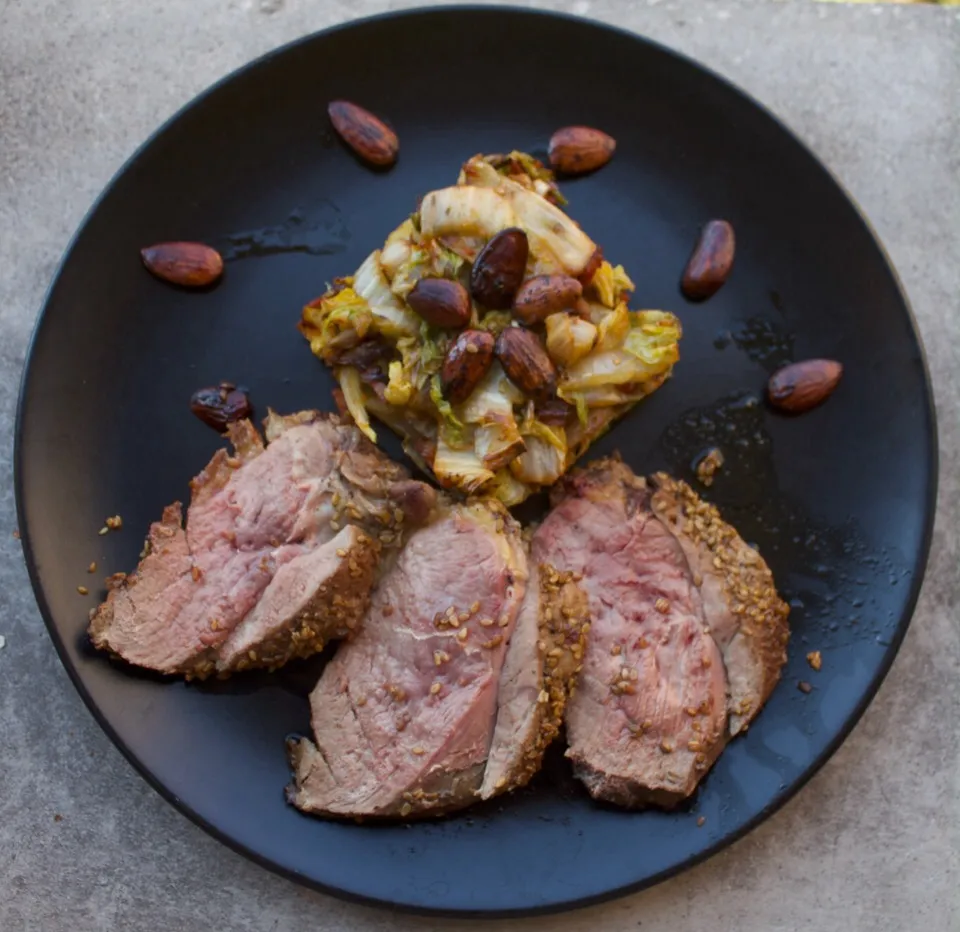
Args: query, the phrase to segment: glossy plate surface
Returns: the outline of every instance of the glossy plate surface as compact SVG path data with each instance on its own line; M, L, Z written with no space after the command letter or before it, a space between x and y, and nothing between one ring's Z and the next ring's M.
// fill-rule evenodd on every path
M340 894L413 909L498 915L578 905L652 883L718 850L773 811L811 776L852 728L887 671L908 624L926 560L936 488L936 431L926 370L908 307L885 256L853 204L817 160L772 116L738 91L688 60L637 37L573 19L530 12L447 8L362 21L299 41L231 75L176 116L135 155L94 207L63 261L36 332L22 391L16 456L20 526L36 594L62 661L99 722L146 778L186 814L233 847L298 881ZM708 494L762 551L793 608L790 659L782 683L748 735L729 745L688 810L625 813L590 803L557 754L532 787L508 799L432 824L390 827L331 823L303 816L284 803L286 734L308 730L307 693L317 666L201 687L132 674L91 651L83 638L91 599L76 594L93 559L105 573L133 568L147 527L207 461L219 439L187 410L194 389L225 379L248 385L260 412L330 406L330 380L295 329L301 306L362 260L430 189L454 183L461 162L478 151L543 150L553 129L575 122L600 126L619 141L616 156L604 171L566 184L570 213L638 283L634 305L675 310L685 329L676 376L597 445L597 454L618 449L638 473L666 467L687 478L698 452L718 444L728 461ZM777 416L761 400L768 372L785 361L815 356L840 359L847 371L830 403L798 419ZM359 165L329 132L324 105L332 98L353 99L389 119L401 138L400 161L390 173L374 173ZM185 293L154 280L139 264L141 246L180 238L219 246L228 261L224 281L207 294ZM731 220L739 238L734 273L717 297L699 306L682 300L677 283L701 224L712 216ZM98 537L105 515L122 515L124 530ZM824 668L815 674L804 657L820 649Z

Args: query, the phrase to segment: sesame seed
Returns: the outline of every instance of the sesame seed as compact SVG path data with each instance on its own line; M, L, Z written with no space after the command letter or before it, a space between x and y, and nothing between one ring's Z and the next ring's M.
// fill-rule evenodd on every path
M660 749L665 753L672 753L674 749L673 745L667 739L663 739L660 743Z
M449 661L450 657L445 651L437 650L433 654L434 665L439 667L444 663Z
M816 671L820 671L822 667L822 658L820 650L807 653L806 658L811 668Z
M99 536L103 536L109 533L110 528L106 526L103 526L98 532Z
M96 562L91 562L88 567L88 573L92 573L96 572L97 568L97 566Z
M510 618L506 615L502 615L498 621L498 627L505 627L509 625Z
M469 629L465 628L459 630L456 636L458 640L462 642L466 640L469 634Z
M470 607L470 613L475 614L479 611L481 606L479 601L474 601Z
M412 748L412 752L414 755L421 756L425 754L425 749L419 745Z
M436 695L440 692L442 687L439 682L434 682L431 686L429 691L431 695Z
M697 827L701 827L705 824L706 820L707 819L703 816L699 816L696 822L697 826Z
M538 704L546 704L549 700L549 695L547 691L541 690L538 696Z
M89 594L88 588L84 586L77 586L77 591L80 595L85 596Z
M493 626L495 622L492 618L484 618L479 621L480 626L487 627Z
M338 548L336 551L336 555L341 558L346 557L347 553L347 550L343 548Z
M405 802L400 809L400 816L404 817L408 816L412 811L412 807L409 803Z

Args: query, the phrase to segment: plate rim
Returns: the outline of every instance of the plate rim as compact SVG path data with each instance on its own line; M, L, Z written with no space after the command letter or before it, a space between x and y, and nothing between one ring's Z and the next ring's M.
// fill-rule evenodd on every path
M612 901L654 886L697 866L738 841L778 811L808 784L853 732L890 672L913 618L929 562L938 501L940 448L935 395L924 340L903 282L881 238L856 199L829 166L785 120L734 81L694 57L639 32L586 16L556 10L477 2L408 7L350 19L305 34L269 50L231 70L186 101L149 134L120 165L89 206L66 244L43 298L25 350L15 414L13 467L16 517L28 578L45 626L64 669L94 720L141 778L169 804L212 837L246 859L294 883L343 900L423 916L493 919L544 916ZM43 590L26 519L23 432L35 350L56 288L84 231L123 176L180 119L236 79L304 45L333 37L338 33L392 20L439 16L452 18L478 13L558 20L576 27L587 27L641 44L707 76L762 113L822 170L851 208L883 260L906 314L918 349L929 434L924 528L905 606L876 672L841 728L801 776L774 795L768 804L735 830L720 837L689 858L642 879L595 894L547 904L495 910L439 908L402 903L324 883L275 862L220 830L169 790L140 762L94 701L67 652Z

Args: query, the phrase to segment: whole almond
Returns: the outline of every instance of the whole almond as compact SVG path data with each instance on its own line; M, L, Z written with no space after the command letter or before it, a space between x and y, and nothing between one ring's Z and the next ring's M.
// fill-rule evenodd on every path
M419 280L407 297L407 301L412 309L429 324L444 328L457 328L465 325L470 318L471 309L470 298L465 288L457 282L440 278L425 278Z
M335 130L360 158L377 167L391 166L397 159L399 145L397 136L384 122L365 109L349 101L335 100L328 105L328 114Z
M735 249L735 238L732 226L725 220L711 220L703 227L699 239L686 267L681 284L682 292L691 300L704 300L715 294L728 278L733 265Z
M557 378L556 368L535 334L531 331L521 327L509 326L502 331L497 339L495 352L508 378L528 396L545 399L555 394Z
M557 130L549 140L549 157L551 165L556 171L566 175L577 175L593 171L605 165L612 157L616 148L616 142L611 136L597 129L584 126L569 126Z
M223 273L223 261L220 253L205 244L190 242L166 242L141 249L141 258L146 268L154 275L162 280L184 287L197 288L208 286L217 281Z
M478 256L471 271L471 294L486 309L499 310L510 308L523 279L529 254L529 242L525 232L518 228L507 228L490 239Z
M524 282L516 294L514 301L514 314L523 323L530 325L542 322L545 318L556 312L574 307L577 301L582 295L582 286L577 279L561 274L536 276Z
M495 340L492 334L486 331L474 330L466 330L461 332L446 354L440 375L444 396L453 404L459 404L467 400L489 369L493 361Z
M768 398L772 405L791 413L803 413L824 402L835 390L842 376L843 368L840 362L824 359L812 359L790 364L780 369L771 376L768 382Z

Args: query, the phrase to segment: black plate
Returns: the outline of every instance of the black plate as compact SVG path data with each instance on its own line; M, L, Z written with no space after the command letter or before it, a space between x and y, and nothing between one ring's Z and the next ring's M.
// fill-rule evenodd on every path
M348 25L297 42L235 73L177 115L134 156L94 207L63 262L38 325L23 386L18 424L17 493L24 547L40 606L64 664L99 723L152 785L205 829L264 865L323 890L413 909L488 914L555 909L596 900L658 881L726 845L776 809L816 771L853 727L893 660L913 609L927 555L936 489L935 421L923 356L903 293L879 245L852 202L810 152L757 103L687 59L629 34L562 16L485 8L405 13ZM597 452L618 448L638 472L667 467L687 476L698 450L719 442L729 463L710 492L765 554L794 609L790 660L780 687L746 738L733 741L685 812L632 814L592 805L557 759L527 792L437 823L392 827L333 824L301 815L284 804L284 735L308 729L309 670L200 688L129 674L84 646L88 600L76 594L92 559L107 573L134 566L144 531L213 453L218 437L189 414L187 401L194 388L226 378L247 384L262 412L330 405L330 380L294 328L301 307L337 275L350 273L428 189L452 183L462 160L479 151L542 150L553 128L579 122L602 126L619 140L615 158L604 171L566 185L572 215L637 280L637 305L675 309L683 320L682 359L672 381L610 433ZM831 356L846 364L845 380L827 405L789 420L766 410L761 394L769 370L786 359ZM390 118L402 141L396 169L377 175L361 167L328 132L324 104L335 96L355 100ZM218 243L230 259L223 284L206 294L182 293L151 278L140 266L138 248L170 238ZM735 272L724 289L704 306L683 301L676 283L702 221L729 218L739 235ZM123 516L124 531L98 537L105 515ZM814 674L804 655L817 648L824 668Z

